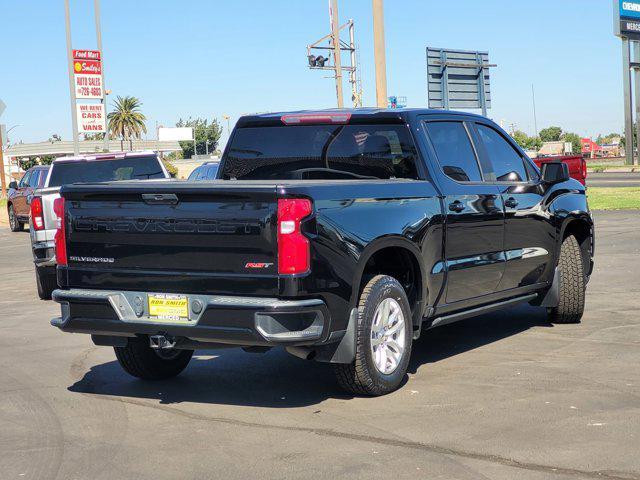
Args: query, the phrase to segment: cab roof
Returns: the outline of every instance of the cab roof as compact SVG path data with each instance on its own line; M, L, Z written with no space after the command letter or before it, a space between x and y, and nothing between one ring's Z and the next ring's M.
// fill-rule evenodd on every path
M418 115L448 115L455 116L462 115L483 118L478 115L465 112L459 112L447 110L438 110L423 108L402 108L394 109L384 108L364 107L363 108L306 110L252 114L243 116L238 120L236 127L240 128L254 126L269 126L290 124L326 124L331 123L352 124L375 123L405 123L412 118ZM305 122L287 122L287 118L304 118ZM328 120L329 117L335 117L341 120L333 122Z

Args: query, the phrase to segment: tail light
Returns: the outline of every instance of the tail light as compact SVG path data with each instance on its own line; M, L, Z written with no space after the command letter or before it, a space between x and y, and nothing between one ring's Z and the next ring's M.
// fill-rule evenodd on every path
M54 211L57 217L57 228L54 239L55 243L55 248L56 264L67 266L67 255L65 239L65 223L64 219L65 213L65 201L63 197L60 197L54 200Z
M587 162L583 159L582 158L581 165L581 173L582 183L585 184L587 176Z
M286 125L315 124L348 124L351 117L351 112L337 112L335 113L313 113L291 114L283 115L280 120Z
M36 231L44 229L44 225L43 210L42 201L40 197L32 198L30 207L31 221L31 228Z
M305 273L309 271L310 263L310 254L309 241L301 232L301 220L312 213L312 204L310 200L306 199L279 199L277 216L278 218L278 273L288 275Z

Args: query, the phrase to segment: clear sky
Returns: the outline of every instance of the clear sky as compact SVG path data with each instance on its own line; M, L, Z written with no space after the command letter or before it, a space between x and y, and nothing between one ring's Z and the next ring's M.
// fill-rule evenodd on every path
M305 46L329 32L328 0L101 0L106 85L115 95L132 95L140 98L148 120L149 138L155 138L155 123L171 127L180 117L231 115L232 124L241 113L335 107L334 80L307 68ZM408 106L427 106L425 46L490 51L490 61L499 65L492 72L493 107L488 113L495 121L534 133L530 85L535 84L539 128L555 124L589 137L623 130L621 41L613 36L611 0L385 0L385 23L387 50L388 94L408 97ZM0 0L0 97L8 106L0 121L8 125L23 124L10 133L10 141L43 141L55 132L70 140L71 128L65 37L63 0ZM354 19L359 44L365 105L375 104L371 0L339 0L339 20ZM90 49L96 47L92 0L71 0L73 47ZM345 81L345 106L350 104L349 87Z

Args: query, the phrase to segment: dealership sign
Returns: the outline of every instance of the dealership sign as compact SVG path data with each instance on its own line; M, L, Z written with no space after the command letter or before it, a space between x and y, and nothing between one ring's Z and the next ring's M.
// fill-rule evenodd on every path
M99 103L78 103L76 106L77 111L78 133L102 133L106 132L106 121L103 104Z
M74 82L76 98L83 99L103 99L102 65L100 52L95 50L73 50L73 60Z
M640 40L640 0L614 0L614 31L616 35L636 40Z

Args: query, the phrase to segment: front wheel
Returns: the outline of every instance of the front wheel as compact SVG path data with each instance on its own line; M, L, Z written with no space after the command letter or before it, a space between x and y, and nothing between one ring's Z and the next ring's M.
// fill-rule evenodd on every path
M15 213L15 211L13 205L9 205L8 210L9 225L12 232L18 232L23 230L24 223L23 225L22 221L21 223Z
M159 350L153 349L149 346L147 337L137 337L128 339L127 347L114 347L115 353L118 361L122 368L132 376L147 380L160 380L174 377L181 373L187 366L193 354L193 350Z
M396 279L389 276L379 275L372 278L365 287L360 297L358 309L358 323L356 327L356 350L355 361L350 364L335 364L334 368L339 385L350 393L375 396L387 394L397 389L405 376L410 356L413 336L410 306L404 289Z
M582 317L584 310L586 285L584 271L584 265L580 246L575 236L570 235L563 242L561 246L560 255L558 266L559 272L559 302L557 306L552 308L547 309L548 315L550 322L560 324L579 323Z

